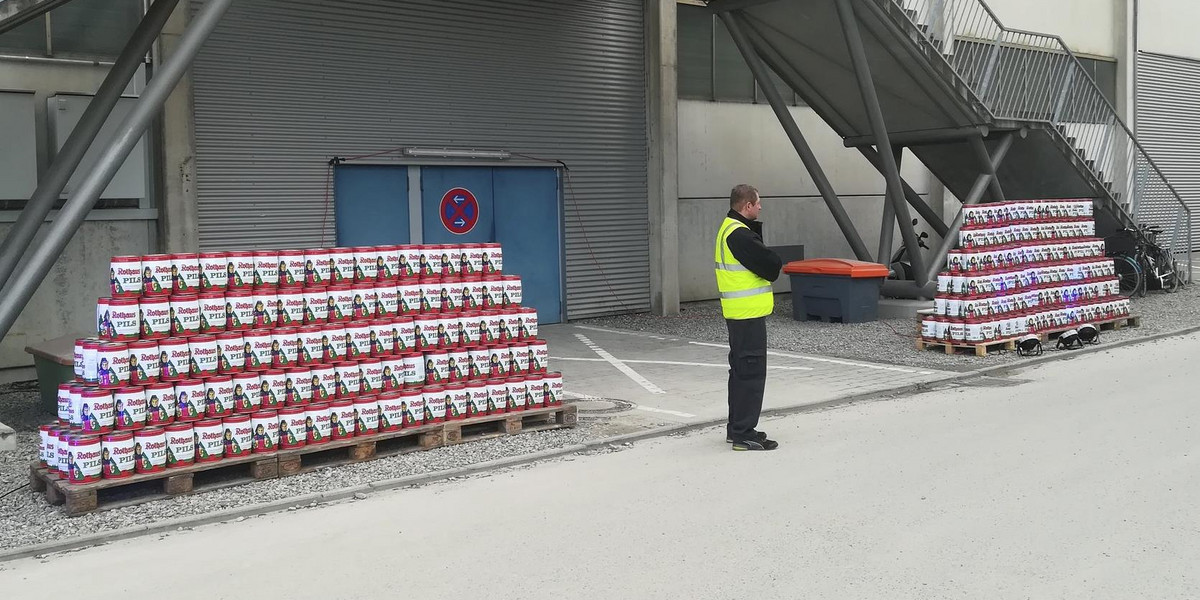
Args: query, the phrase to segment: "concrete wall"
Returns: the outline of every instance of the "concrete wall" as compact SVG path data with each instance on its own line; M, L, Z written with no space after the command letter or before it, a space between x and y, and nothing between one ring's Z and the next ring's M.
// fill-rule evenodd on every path
M96 215L83 226L0 345L0 381L32 378L32 358L23 351L26 346L74 332L85 332L92 328L96 298L106 294L108 261L112 255L150 253L156 246L155 220L129 215L129 210ZM95 93L109 67L85 62L55 61L33 61L0 57L0 89L33 91L35 95L38 173L44 173L49 165L53 147L48 135L46 116L46 98L57 93ZM2 211L0 215L0 235L6 235L17 215L17 211ZM136 94L144 83L139 75L125 93ZM0 138L0 153L7 152L6 140Z
M717 226L727 211L729 190L738 182L756 185L764 199L764 238L769 245L804 244L807 257L855 257L770 108L764 105L680 100L678 108L679 130L679 249L681 301L715 298L716 288L712 268L713 243ZM837 134L810 109L799 107L791 110L868 248L873 252L878 245L885 181L856 150L845 148ZM902 172L909 182L921 195L929 192L929 174L911 154L905 153ZM777 289L787 289L784 281Z
M114 255L147 253L153 246L155 222L151 221L96 221L87 221L70 243L0 346L0 369L32 366L33 360L23 349L28 345L69 334L95 332L94 320L96 299L107 295L109 259ZM11 224L0 224L0 235L6 235ZM17 378L17 374L8 373L7 379Z
M1057 35L1063 38L1074 52L1113 58L1117 53L1116 40L1112 34L1116 26L1113 8L1114 2L1124 3L1125 0L985 0L1006 27ZM1167 0L1182 3L1190 0Z
M1171 55L1200 60L1200 39L1195 32L1200 21L1200 4L1194 0L1139 0L1138 21L1138 49L1142 51Z

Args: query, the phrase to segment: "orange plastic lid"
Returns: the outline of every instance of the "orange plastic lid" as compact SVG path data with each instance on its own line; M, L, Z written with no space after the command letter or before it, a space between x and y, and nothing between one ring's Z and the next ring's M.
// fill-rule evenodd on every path
M783 267L783 272L787 274L811 274L841 276L845 276L853 278L887 278L890 272L888 267L877 263L835 258L821 258L789 262Z

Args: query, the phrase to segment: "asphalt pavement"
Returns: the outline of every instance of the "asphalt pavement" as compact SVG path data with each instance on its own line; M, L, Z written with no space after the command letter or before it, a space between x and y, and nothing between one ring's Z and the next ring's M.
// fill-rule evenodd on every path
M1167 599L1200 597L1200 413L1194 401L1200 378L1191 363L1200 350L1200 334L1057 361L1010 377L944 384L929 393L771 419L762 426L783 444L775 453L731 453L718 428L476 477L158 536L133 539L71 553L0 564L0 588L14 598L34 598L56 588L96 600L169 596L176 600L266 597L294 599L437 598L981 598Z

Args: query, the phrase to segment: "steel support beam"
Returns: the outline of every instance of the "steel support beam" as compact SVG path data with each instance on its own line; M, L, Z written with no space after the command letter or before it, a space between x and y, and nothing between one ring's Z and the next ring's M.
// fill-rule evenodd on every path
M33 249L25 268L15 276L0 296L0 339L7 335L20 313L81 225L97 199L161 110L163 104L185 73L204 42L215 28L234 0L210 0L196 14L187 30L181 37L175 53L160 66L128 116L118 127L115 137L100 157L96 165L69 199L49 227L44 242Z
M58 7L67 3L72 0L9 0L0 2L0 34L4 33L31 21Z
M990 172L985 172L980 174L968 195L963 201L963 207L978 204L989 185L990 180L994 178L996 171L1002 163L1013 144L1014 134L1010 132L1002 138L999 145L989 159ZM963 210L960 209L938 249L930 258L929 270L926 275L928 280L934 280L944 264L949 251L955 244L959 232L963 224Z
M889 137L895 144L907 147L928 144L951 142L960 142L972 138L980 138L986 136L989 131L988 126L971 126L966 127L900 132L890 132ZM843 138L843 144L847 147L872 146L876 143L873 135Z
M755 52L745 35L741 26L741 18L729 12L721 12L719 15L743 57L796 150L855 255L859 260L872 261L872 255L865 245L846 212L824 172L769 75L766 67Z
M854 128L840 111L828 100L817 91L797 70L790 66L779 50L764 36L759 28L753 21L743 20L744 33L760 57L767 65L786 84L811 108L838 132L852 132Z
M937 212L933 210L905 180L901 177L905 199L934 230L940 236L944 237L948 231L948 227ZM867 146L856 147L864 157L882 174L883 172L879 156L875 149Z
M837 0L836 4L865 108L872 127L887 183L887 196L895 212L915 275L917 284L923 286L929 281L925 266L925 262L917 242L917 235L911 223L911 217L904 199L898 166L892 153L882 150L892 148L861 34L851 0Z
M890 265L896 220L895 210L890 202L885 198L881 227L877 262L886 266ZM901 163L903 147L899 146L892 146L892 154L898 169Z
M138 70L179 0L158 0L153 2L103 81L77 124L59 151L14 225L0 245L0 289L6 284L44 221L121 97L122 93Z
M998 165L994 165L985 145L982 139L978 138L973 138L969 142L984 173L990 175L989 190L991 198L993 202L1005 202L1005 195L997 175L997 169Z

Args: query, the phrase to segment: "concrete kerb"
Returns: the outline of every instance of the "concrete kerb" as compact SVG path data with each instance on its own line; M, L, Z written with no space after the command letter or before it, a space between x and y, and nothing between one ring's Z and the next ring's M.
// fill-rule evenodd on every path
M609 446L692 432L722 425L724 418L715 418L662 427L590 441L554 449L473 464L458 468L386 480L330 491L310 494L166 521L0 552L0 563L26 558L77 550L150 534L165 533L182 528L190 528L284 511L289 508L347 500L358 494L422 485L499 469L525 465ZM820 411L858 403L925 392L937 385L1038 366L1051 362L1073 358L1096 352L1200 332L1200 325L1175 331L1116 342L1060 355L1047 356L1012 365L998 365L889 389L851 395L818 402L798 404L764 410L763 417L776 417Z
M1099 352L1187 335L1200 332L1200 326L1193 326L1182 329L1140 337L1121 340L1110 343L1103 343L1093 346L1089 346L1082 349L1062 352L1030 359L1020 363L1014 364L997 365L970 371L969 374L978 376L993 375L1040 366L1052 362L1071 359Z

